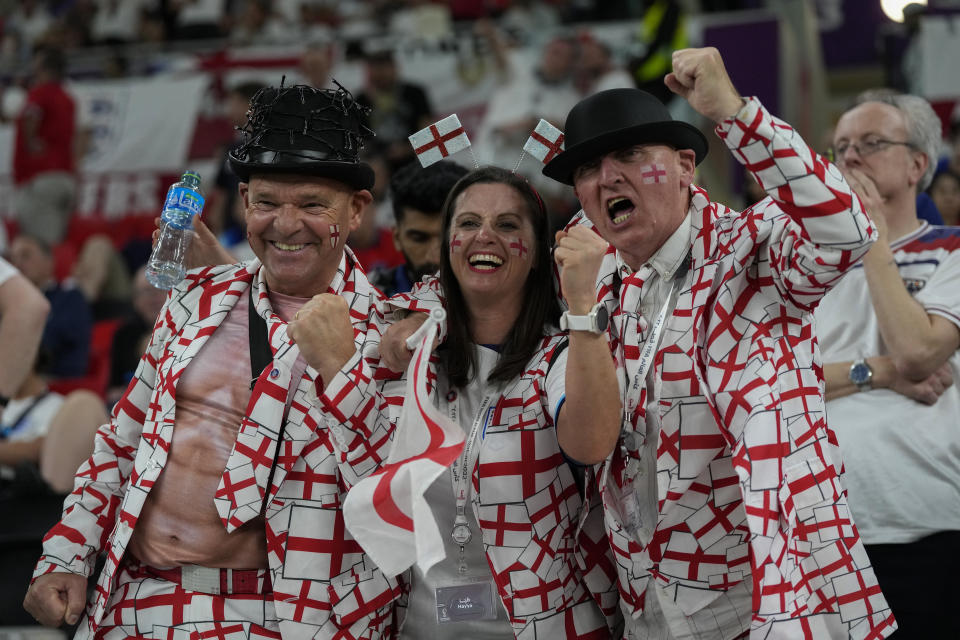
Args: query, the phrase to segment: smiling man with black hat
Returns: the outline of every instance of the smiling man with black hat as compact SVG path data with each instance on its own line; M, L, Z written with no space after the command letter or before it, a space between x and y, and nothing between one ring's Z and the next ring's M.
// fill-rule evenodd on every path
M567 456L587 462L602 460L592 477L603 501L609 538L615 553L628 638L727 639L746 637L809 639L888 636L896 628L848 511L836 440L825 419L822 368L811 315L821 298L865 253L876 236L872 223L837 168L811 150L790 126L772 116L754 98L743 100L734 87L715 48L676 51L666 85L717 125L716 133L766 190L768 198L740 213L714 202L693 182L696 167L707 153L707 140L694 126L674 120L657 98L637 89L600 92L576 104L566 120L565 150L543 168L544 175L573 186L584 210L558 239L558 246L574 253L586 247L593 229L611 244L597 283L597 304L592 308L569 308L567 325L597 332L608 331L622 384L624 415L619 433L596 433L586 427L560 437Z
M77 637L128 637L347 638L372 640L393 635L392 602L402 587L373 566L344 528L340 507L347 487L380 463L387 425L361 426L346 421L367 399L356 381L369 379L366 358L380 336L382 296L367 280L345 242L371 198L372 169L357 158L369 131L363 124L364 111L347 91L294 86L262 89L251 101L243 144L230 154L230 165L240 178L249 239L256 261L193 270L169 295L132 383L114 409L112 420L98 431L94 455L79 470L61 520L49 533L24 605L44 625L81 622ZM84 612L88 580L99 552L106 552L106 562Z

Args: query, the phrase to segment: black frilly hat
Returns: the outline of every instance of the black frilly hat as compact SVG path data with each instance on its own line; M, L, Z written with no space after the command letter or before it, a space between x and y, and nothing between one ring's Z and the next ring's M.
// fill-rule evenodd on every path
M674 120L662 102L653 95L639 89L622 88L599 92L582 100L571 109L565 123L564 139L565 149L544 166L542 172L545 176L572 186L574 169L586 162L615 150L642 143L655 143L666 144L678 149L692 149L696 154L696 164L700 163L707 154L708 146L705 136L695 127L683 121Z
M247 122L241 129L244 135L241 145L229 153L229 166L242 181L248 181L252 173L289 173L320 176L338 180L356 189L368 189L374 184L374 171L368 164L359 161L359 154L365 140L375 134L364 123L369 110L356 102L351 93L338 84L336 89L317 89L304 85L262 88L251 99Z

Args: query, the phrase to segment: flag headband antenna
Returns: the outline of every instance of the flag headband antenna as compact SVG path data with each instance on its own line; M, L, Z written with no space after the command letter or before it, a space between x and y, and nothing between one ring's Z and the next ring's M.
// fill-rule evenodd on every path
M421 164L424 168L465 149L469 150L475 168L480 168L469 138L457 115L452 114L415 133L408 138ZM564 149L564 135L559 129L544 119L541 118L523 146L520 155L512 172L516 175L527 153L536 158L545 165Z

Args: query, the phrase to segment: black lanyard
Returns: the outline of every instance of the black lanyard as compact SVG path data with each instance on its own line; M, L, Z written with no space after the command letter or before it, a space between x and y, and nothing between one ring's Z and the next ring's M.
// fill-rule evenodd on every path
M251 369L251 378L250 389L253 389L261 373L273 360L273 353L269 341L267 323L256 311L253 294L253 283L249 289L248 328ZM264 497L261 507L261 516L265 513L280 450L282 446L286 419L286 411L284 411L279 430L274 458L266 483Z
M253 285L251 284L249 291L248 328L251 369L251 378L250 389L252 390L264 368L272 362L273 355L269 340L267 324L256 310L253 295Z

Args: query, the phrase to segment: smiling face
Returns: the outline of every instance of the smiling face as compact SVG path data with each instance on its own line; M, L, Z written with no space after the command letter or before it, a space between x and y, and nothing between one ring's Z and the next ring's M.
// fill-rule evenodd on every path
M313 176L264 174L252 176L249 183L240 183L240 193L244 201L249 244L264 266L266 281L271 290L291 296L309 297L325 291L338 267L348 233L359 226L363 210L373 198L367 190L356 191L338 181Z
M619 250L626 262L635 269L641 268L678 227L686 214L689 197L688 187L692 183L695 169L695 151L687 149L676 150L663 144L641 144L614 151L579 166L574 173L574 190L588 218L596 226L602 237Z
M465 300L470 307L513 304L522 299L526 280L534 263L534 230L532 218L526 201L512 186L496 183L478 183L467 188L458 196L454 209L448 237L451 270L461 288Z

